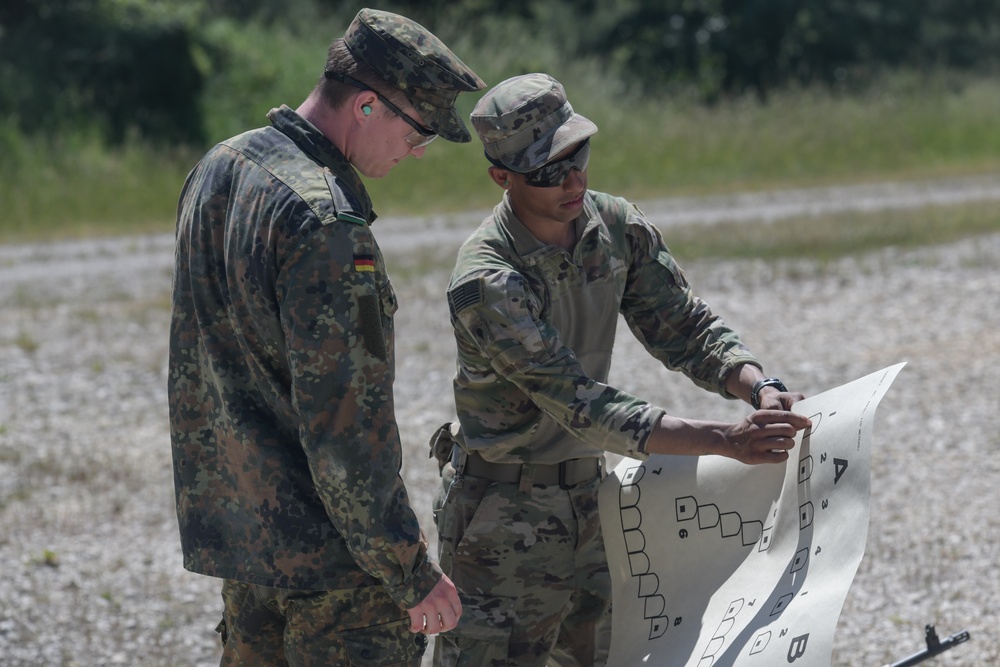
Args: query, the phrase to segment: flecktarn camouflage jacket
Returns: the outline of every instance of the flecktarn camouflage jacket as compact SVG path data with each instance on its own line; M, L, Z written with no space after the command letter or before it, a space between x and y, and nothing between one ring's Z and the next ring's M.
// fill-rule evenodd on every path
M319 131L286 106L271 112L272 125L220 143L196 166L185 183L179 207L169 356L169 409L178 518L185 566L195 572L276 587L338 590L382 583L399 605L409 608L424 598L440 578L440 568L427 557L427 547L400 476L401 450L393 404L395 296L369 224L375 219L366 190L348 161Z

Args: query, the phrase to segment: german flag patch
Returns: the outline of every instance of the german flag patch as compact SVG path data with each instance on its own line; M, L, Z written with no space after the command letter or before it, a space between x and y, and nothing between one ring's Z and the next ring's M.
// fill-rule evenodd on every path
M375 272L375 263L373 255L354 255L354 269L358 272Z

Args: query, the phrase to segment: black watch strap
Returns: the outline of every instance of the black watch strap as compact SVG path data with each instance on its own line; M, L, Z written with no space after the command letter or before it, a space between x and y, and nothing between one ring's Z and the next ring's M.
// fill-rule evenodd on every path
M788 390L779 378L768 378L757 381L753 386L751 392L751 405L756 410L760 409L759 393L763 388L771 386L776 388L781 392L785 392Z

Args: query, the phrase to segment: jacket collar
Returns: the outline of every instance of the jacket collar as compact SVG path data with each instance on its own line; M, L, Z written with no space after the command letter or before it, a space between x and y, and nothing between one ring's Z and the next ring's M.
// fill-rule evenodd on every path
M338 180L342 186L349 190L362 210L358 211L371 225L377 217L371 199L358 173L338 148L316 127L285 104L268 112L268 117L274 127L292 141L305 153L318 163L328 168Z

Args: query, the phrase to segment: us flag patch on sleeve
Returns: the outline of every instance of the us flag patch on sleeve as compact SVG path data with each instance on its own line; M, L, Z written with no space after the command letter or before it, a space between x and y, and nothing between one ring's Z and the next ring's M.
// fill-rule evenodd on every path
M354 255L354 269L358 272L375 272L375 266L374 257L371 255Z
M470 307L483 303L484 299L484 292L482 278L478 279L470 280L455 287L448 293L448 299L452 312L457 314Z

